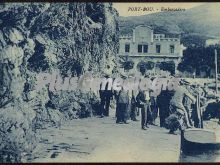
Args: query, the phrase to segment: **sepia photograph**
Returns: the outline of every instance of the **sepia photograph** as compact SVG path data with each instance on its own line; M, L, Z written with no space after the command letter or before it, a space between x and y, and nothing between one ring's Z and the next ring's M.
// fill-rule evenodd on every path
M121 162L132 163L170 162L174 163L191 162L220 162L220 20L220 2L73 2L33 2L0 2L0 163L116 163Z

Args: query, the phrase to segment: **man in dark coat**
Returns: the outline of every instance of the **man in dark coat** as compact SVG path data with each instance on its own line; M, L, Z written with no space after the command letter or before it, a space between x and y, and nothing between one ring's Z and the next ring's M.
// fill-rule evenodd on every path
M158 108L156 99L158 99L154 96L153 91L154 90L150 90L150 94L148 95L150 95L149 108L149 123L153 125L155 125L155 121L158 115Z
M128 111L129 99L128 91L125 91L123 88L123 86L118 95L117 106L117 113L116 117L117 117L116 123L123 123L128 124L127 121L127 115Z
M160 127L165 127L166 123L165 125L165 119L169 116L169 112L170 100L172 99L173 93L173 92L168 90L168 89L164 90L161 90L161 92L157 97L157 105L159 109L160 123Z
M118 102L119 92L121 91L118 91L114 90L113 94L114 92L114 98L116 102L116 109L115 116L117 119L118 113Z
M136 117L137 117L137 105L136 101L135 94L134 90L130 91L132 92L131 96L132 94L131 98L130 105L131 112L130 113L131 120L136 121L138 121Z
M109 116L109 113L110 101L113 96L113 94L112 90L108 90L109 82L107 82L105 88L105 90L101 90L102 83L101 85L100 83L100 88L99 92L101 101L100 110L101 110L100 113L101 117L108 116ZM106 78L108 78L107 76Z
M149 94L147 90L144 91L140 90L136 98L137 102L139 108L141 108L141 126L143 130L146 130L148 128L147 123L147 114L149 102Z

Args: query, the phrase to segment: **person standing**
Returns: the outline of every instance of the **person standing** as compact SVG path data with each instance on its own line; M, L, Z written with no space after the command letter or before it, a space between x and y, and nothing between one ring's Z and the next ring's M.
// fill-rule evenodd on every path
M153 92L153 90L150 90L149 95L150 95L149 108L150 106L149 110L150 116L149 114L150 120L150 124L155 125L155 121L158 115L158 108L156 98Z
M166 90L161 90L161 92L157 97L157 105L159 109L160 125L160 127L166 127L165 119L169 116L169 114L170 100L171 100L173 95L173 91L169 91L167 87Z
M148 128L147 121L147 114L149 102L149 94L147 90L140 90L136 98L138 106L141 108L141 127L144 131L145 130Z
M193 125L192 114L192 103L191 99L188 98L190 97L185 96L183 99L183 104L187 112L190 124L191 125Z
M121 91L118 91L114 90L114 98L116 102L116 107L115 116L117 119L118 113L118 102L119 92Z
M123 123L128 124L127 119L127 112L128 114L127 110L128 112L129 98L128 91L125 91L123 87L122 88L119 93L118 97L117 110L117 116L116 123Z
M132 93L130 104L131 113L130 114L131 120L136 121L138 121L136 117L137 117L137 111L136 100L134 92L134 90L131 91Z
M103 90L101 89L102 85L102 83L100 84L100 88L99 92L101 101L100 107L101 111L100 113L101 117L108 116L109 116L110 99L111 100L113 96L113 93L111 89L109 90L108 91L109 82L107 82L105 86L105 89ZM104 77L107 79L108 77L109 76Z

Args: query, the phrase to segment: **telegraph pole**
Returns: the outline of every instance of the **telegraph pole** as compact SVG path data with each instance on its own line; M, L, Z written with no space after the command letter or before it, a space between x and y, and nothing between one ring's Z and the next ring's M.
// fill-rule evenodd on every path
M216 91L216 95L218 92L218 74L217 61L217 51L215 47L215 81L216 85L215 83Z

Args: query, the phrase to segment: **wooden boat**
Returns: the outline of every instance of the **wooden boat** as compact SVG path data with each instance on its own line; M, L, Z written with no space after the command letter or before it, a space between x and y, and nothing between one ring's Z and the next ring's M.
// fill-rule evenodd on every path
M192 129L186 129L186 130L181 132L181 151L184 153L198 153L207 151L212 150L220 149L220 132L215 132L211 130L206 129L194 128Z

